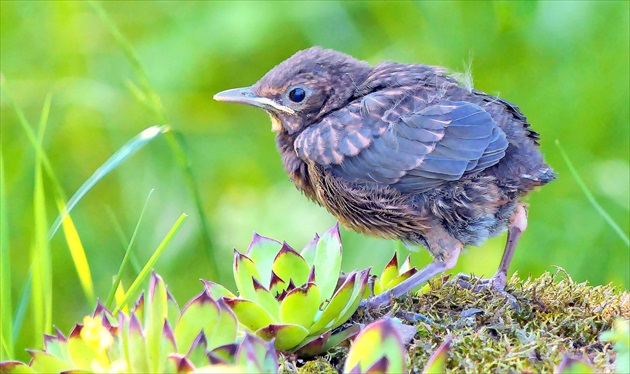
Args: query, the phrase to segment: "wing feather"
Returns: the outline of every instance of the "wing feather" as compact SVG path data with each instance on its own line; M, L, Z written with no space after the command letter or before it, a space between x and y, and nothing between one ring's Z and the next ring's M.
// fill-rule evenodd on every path
M450 181L458 180L466 174L476 173L497 163L505 154L508 144L505 134L487 112L480 106L468 102L443 101L419 108L413 108L415 97L409 95L398 98L388 96L386 91L368 94L361 102L330 115L323 121L307 128L296 139L295 148L299 157L306 161L313 161L329 169L334 175L355 183L374 183L391 186L403 192L420 193Z

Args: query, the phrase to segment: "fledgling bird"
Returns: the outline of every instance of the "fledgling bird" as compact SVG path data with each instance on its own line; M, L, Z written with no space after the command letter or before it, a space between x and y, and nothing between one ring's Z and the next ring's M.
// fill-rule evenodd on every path
M296 53L275 67L251 87L226 90L215 95L214 100L246 104L264 109L270 116L284 168L297 188L312 200L326 208L345 226L359 232L425 246L435 259L409 279L392 289L390 293L372 298L369 304L376 306L401 295L436 275L454 267L464 246L478 245L508 228L508 239L501 263L494 277L485 281L485 285L504 293L508 269L517 241L527 225L525 205L518 200L533 189L554 179L554 172L544 161L538 146L539 137L516 106L504 100L458 83L444 68L419 64L381 63L373 67L348 55L332 50L313 47Z

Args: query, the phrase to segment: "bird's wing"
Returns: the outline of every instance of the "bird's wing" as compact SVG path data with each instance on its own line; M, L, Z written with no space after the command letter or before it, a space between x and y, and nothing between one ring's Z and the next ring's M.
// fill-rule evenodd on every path
M373 183L392 186L402 192L423 192L447 182L460 179L463 175L478 172L497 163L504 155L508 144L505 134L487 112L481 107L472 103L453 101L441 101L418 110L409 109L409 105L399 105L404 98L393 104L385 95L370 94L354 107L307 128L296 138L295 145L298 156L304 160L310 160L331 170L334 175L356 183Z

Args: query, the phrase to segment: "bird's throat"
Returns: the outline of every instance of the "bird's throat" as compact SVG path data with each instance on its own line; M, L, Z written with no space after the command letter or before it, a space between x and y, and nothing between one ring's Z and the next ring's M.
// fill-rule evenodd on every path
M268 112L269 115L272 123L271 130L273 132L280 132L283 128L282 124L280 120L276 115L271 112Z

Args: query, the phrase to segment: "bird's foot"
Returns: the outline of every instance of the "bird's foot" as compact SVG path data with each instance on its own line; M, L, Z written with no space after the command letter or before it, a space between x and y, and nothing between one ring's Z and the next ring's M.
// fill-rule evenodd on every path
M420 323L421 322L433 326L444 328L445 327L435 322L431 319L419 313L401 310L397 307L392 305L396 298L389 292L385 292L378 295L374 295L371 297L362 301L359 306L365 313L369 313L373 311L377 311L377 314L382 313L389 308L385 315L393 315L398 318L414 324Z
M361 308L366 308L371 310L383 307L388 305L394 300L394 296L389 292L383 292L383 293L376 295L370 297L370 298L362 300L359 306Z
M507 299L513 309L520 312L520 306L514 296L505 290L506 282L506 275L499 273L495 274L495 276L491 278L478 278L465 274L461 273L452 279L454 280L458 286L475 292L479 292L485 289L489 289L498 293Z

